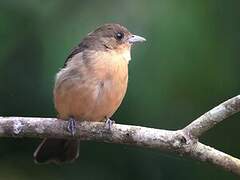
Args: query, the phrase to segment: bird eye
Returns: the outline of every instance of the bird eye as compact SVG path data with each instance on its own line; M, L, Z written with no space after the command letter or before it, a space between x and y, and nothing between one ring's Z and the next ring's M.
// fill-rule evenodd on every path
M116 32L116 39L119 40L123 39L124 35L122 32L118 32L117 34Z

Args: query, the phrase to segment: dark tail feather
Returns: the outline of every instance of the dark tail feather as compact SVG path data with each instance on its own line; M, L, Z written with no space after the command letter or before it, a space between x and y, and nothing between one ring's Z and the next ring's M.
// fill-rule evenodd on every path
M72 162L78 158L79 154L79 147L80 141L75 139L70 140L62 139L44 139L38 147L34 153L34 161L37 163L54 163L58 164L63 163Z

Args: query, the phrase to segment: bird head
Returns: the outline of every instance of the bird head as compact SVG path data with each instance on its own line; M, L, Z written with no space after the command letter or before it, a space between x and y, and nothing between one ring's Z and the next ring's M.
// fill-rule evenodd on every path
M119 53L126 57L127 61L131 59L130 55L130 51L133 44L146 41L146 39L140 36L132 34L127 28L118 24L104 24L96 29L96 30L90 33L89 33L87 37L83 39L81 45L91 50L95 50L114 51Z

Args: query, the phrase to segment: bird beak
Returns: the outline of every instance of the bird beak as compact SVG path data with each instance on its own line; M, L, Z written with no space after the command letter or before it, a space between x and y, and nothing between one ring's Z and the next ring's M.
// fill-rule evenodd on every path
M129 43L134 44L132 43L142 42L146 41L146 39L140 36L136 35L131 35L129 39L128 40Z

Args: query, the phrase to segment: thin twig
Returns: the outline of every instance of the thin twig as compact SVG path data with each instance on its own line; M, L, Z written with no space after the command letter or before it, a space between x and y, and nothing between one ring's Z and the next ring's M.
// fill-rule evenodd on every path
M162 151L175 153L181 156L191 157L197 160L210 163L216 166L239 175L240 175L240 160L225 153L203 144L198 141L198 137L218 123L235 113L240 112L240 96L237 96L219 105L203 115L181 130L171 131L137 126L114 124L110 131L103 122L78 122L76 125L77 130L74 138L79 138L81 140L90 140L120 144L125 144L142 147L158 149ZM66 130L67 122L53 118L19 117L0 117L0 137L22 137L43 138L47 137L50 138L73 138Z
M196 138L201 136L202 134L210 129L215 125L219 123L223 120L240 111L240 95L238 95L222 103L204 114L195 120L187 126L184 129L184 131L190 134L191 136L196 137Z

